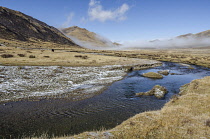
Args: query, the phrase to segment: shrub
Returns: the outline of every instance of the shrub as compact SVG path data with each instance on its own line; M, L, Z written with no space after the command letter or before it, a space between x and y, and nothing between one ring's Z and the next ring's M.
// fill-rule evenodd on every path
M86 55L76 55L73 57L78 57L84 59L88 59L88 56Z
M42 57L48 58L51 56L44 56Z
M31 51L27 51L25 52L32 53Z
M33 55L30 55L29 58L37 58Z
M20 57L25 57L25 54L16 54Z
M206 121L205 125L209 127L210 127L210 119Z
M2 54L1 57L4 58L8 58L15 57L11 54Z

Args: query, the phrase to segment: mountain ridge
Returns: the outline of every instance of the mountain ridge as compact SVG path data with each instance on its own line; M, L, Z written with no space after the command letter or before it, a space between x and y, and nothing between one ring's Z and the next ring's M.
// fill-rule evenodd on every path
M81 28L77 26L73 26L71 27L61 29L62 32L71 38L76 38L77 40L83 42L81 43L86 43L96 47L106 47L120 45L115 42L112 42L106 38L99 35L84 28Z
M0 30L1 30L0 34L0 38L8 40L12 40L29 41L42 41L51 42L55 43L62 44L76 45L72 40L67 37L57 29L54 27L50 26L45 23L25 14L18 11L12 10L5 7L0 6L0 19L1 17L0 24Z
M200 38L209 38L210 40L210 30L205 30L207 31L204 31L197 33L194 34L192 33L185 34L177 36L177 38L185 38L189 37Z

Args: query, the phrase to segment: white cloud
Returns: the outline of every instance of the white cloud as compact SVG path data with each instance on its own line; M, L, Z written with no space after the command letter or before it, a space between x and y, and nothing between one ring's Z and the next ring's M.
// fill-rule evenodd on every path
M92 0L90 0L89 6L94 6L95 5L100 4L100 1Z
M63 28L70 27L70 23L71 23L74 16L74 13L72 11L68 16L66 20L63 24L62 26Z
M126 15L125 15L128 10L130 9L129 5L125 4L124 4L120 7L114 10L104 10L102 5L101 5L100 1L94 0L90 0L88 13L90 20L97 20L103 22L108 21L106 20L110 20L121 21L127 19Z

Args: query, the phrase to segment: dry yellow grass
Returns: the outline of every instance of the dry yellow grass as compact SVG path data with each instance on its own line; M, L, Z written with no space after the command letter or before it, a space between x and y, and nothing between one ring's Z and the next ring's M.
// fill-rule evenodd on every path
M189 49L144 49L140 50L120 51L106 51L101 53L103 53L114 56L124 57L137 58L151 59L155 60L164 61L176 62L180 63L193 64L208 67L210 68L210 49L193 49L187 48Z
M9 40L1 39L0 37L0 43L7 46L12 47L10 46L15 47L31 48L50 48L65 49L84 49L77 46L73 46L61 44L54 43L50 42L46 42L34 40L31 39L30 41L25 41L13 40Z
M145 60L130 58L112 56L107 56L92 54L85 54L77 52L68 52L65 50L59 50L55 49L55 52L52 52L51 49L46 50L38 49L28 49L30 50L20 48L0 46L0 55L6 54L9 54L14 56L10 58L3 58L0 56L0 63L3 65L23 65L44 66L94 66L115 65L121 65L138 64L147 63L145 62L149 60ZM30 58L30 56L35 56L35 58ZM20 54L24 55L23 57L19 56Z
M149 73L144 73L143 76L145 77L157 79L162 79L163 77L161 74L153 72L147 72Z

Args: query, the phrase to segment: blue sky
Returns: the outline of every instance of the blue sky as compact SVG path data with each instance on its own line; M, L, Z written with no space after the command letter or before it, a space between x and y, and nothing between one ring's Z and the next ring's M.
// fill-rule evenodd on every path
M57 28L64 27L69 27L75 25L97 33L110 39L118 42L140 40L148 40L164 38L169 38L183 34L190 33L196 33L210 29L210 0L0 0L0 5L11 9L20 11Z

